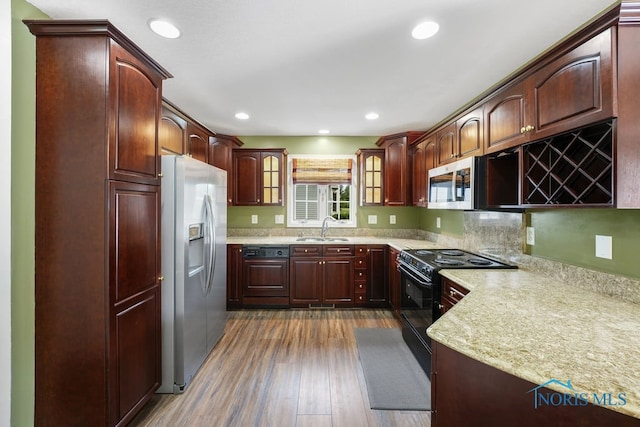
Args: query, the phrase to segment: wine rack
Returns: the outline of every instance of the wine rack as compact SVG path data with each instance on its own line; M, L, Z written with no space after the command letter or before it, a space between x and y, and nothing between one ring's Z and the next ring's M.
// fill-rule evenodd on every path
M613 189L614 182L613 153L615 120L589 126L570 132L522 146L523 174L523 205L610 206L614 204Z

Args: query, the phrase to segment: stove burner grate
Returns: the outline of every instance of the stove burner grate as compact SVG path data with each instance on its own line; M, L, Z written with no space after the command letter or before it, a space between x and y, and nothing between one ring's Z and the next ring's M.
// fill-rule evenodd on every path
M415 253L417 255L433 255L433 252L430 251L425 249L418 249L420 250L416 250Z
M475 265L490 265L491 263L491 261L479 258L470 258L466 260L468 262Z
M459 265L463 265L463 262L458 260L452 259L440 258L442 259L436 259L434 262L440 265L445 265L452 266Z
M440 254L448 256L463 256L464 254L464 252L459 250L443 250L439 251Z

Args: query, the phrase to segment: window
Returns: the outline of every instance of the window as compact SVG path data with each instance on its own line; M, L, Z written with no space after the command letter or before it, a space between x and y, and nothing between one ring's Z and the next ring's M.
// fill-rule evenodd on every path
M324 218L329 215L337 220L331 227L356 227L356 201L352 196L354 192L356 175L352 169L355 162L354 156L301 156L291 155L289 158L287 218L287 226L292 227L320 227Z

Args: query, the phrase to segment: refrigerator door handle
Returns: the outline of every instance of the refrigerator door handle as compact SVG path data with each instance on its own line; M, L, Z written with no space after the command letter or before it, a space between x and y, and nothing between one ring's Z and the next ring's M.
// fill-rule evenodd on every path
M204 201L206 214L205 217L206 224L209 241L209 249L206 255L208 263L204 289L203 290L205 294L209 293L211 288L215 269L216 250L215 243L216 243L215 236L215 218L210 195L205 195Z

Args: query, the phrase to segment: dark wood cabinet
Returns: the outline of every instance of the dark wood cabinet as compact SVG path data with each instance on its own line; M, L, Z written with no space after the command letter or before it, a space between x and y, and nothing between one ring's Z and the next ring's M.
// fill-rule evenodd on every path
M241 308L243 303L242 298L243 266L243 259L242 255L243 245L239 244L229 244L227 247L227 309L236 309Z
M232 204L236 206L282 206L284 202L286 159L286 149L259 150L249 149L234 149L232 153L233 161L233 197Z
M382 206L384 203L384 181L385 171L384 173L385 151L382 149L359 149L357 154L360 171L360 206Z
M614 97L615 89L613 45L614 41L613 33L614 29L609 28L543 67L530 77L532 89L533 123L534 128L530 140L536 140L601 121L609 119L614 116Z
M455 282L445 277L442 277L441 282L441 298L440 313L441 315L450 309L461 300L464 296L468 294L469 290Z
M242 285L243 306L288 306L289 302L289 258L283 258L275 259L245 258L243 262Z
M437 131L436 136L436 161L437 165L442 165L454 161L456 157L457 134L456 130L455 121Z
M532 88L529 80L525 80L499 91L484 104L485 146L484 153L491 153L519 145L529 141L529 134L534 130L532 114Z
M388 306L388 284L386 274L386 245L356 245L355 248L355 303L357 306L376 307L383 307Z
M428 171L436 166L436 134L431 134L418 140L411 148L412 176L412 200L414 206L426 207L428 202Z
M371 307L387 307L389 304L389 292L388 283L386 279L387 260L386 245L368 245L367 248L367 304Z
M356 245L355 250L354 269L355 267L354 290L355 292L354 299L356 306L366 306L367 302L367 294L369 282L369 273L368 269L369 263L368 249L366 245Z
M227 171L227 204L232 205L233 185L233 166L232 149L241 147L243 144L237 137L221 134L217 134L211 138L208 150L208 163L223 170Z
M36 37L36 121L35 350L35 425L126 425L159 387L161 375L160 260L160 205L158 128L161 114L161 84L170 75L107 21L24 21Z
M187 119L172 105L165 101L163 101L161 118L159 126L159 133L158 137L161 150L161 154L172 154L181 155L186 153L187 129Z
M489 153L502 150L611 118L615 115L615 104L614 99L615 89L614 66L614 44L613 29L609 28L586 41L543 66L532 74L499 92L484 105L486 130L485 139L485 152Z
M192 122L188 122L187 127L187 132L188 136L187 141L187 146L188 154L193 158L201 161L207 164L208 158L209 145L210 139L214 137L209 131L196 123Z
M295 307L306 307L310 305L319 305L352 306L354 302L354 247L350 245L290 245L291 256L290 261L290 306Z
M484 108L480 106L468 112L456 120L456 136L457 142L456 153L456 158L460 159L471 156L478 156L484 154Z
M418 132L406 132L382 137L375 143L385 150L384 177L384 206L406 206L412 204L412 192L410 179L411 173L408 161L408 146L412 144L422 134Z
M393 247L389 246L388 255L389 256L388 263L389 267L388 270L389 300L392 308L397 317L399 313L401 301L401 291L400 287L401 279L401 274L398 267L399 265L399 260L400 250L396 249Z
M492 426L521 426L525 427L554 426L570 427L575 426L593 427L606 426L638 426L638 419L607 408L590 404L583 406L559 405L547 405L535 407L531 390L539 386L464 355L432 339L432 369L431 386L432 406L431 425L435 427L460 427L473 425ZM553 392L548 388L540 388L540 392Z
M216 134L211 140L209 147L209 152L208 156L209 164L229 172L232 170L232 149L241 147L243 144L237 137L228 135Z

